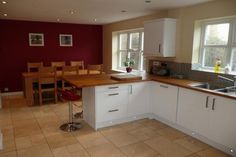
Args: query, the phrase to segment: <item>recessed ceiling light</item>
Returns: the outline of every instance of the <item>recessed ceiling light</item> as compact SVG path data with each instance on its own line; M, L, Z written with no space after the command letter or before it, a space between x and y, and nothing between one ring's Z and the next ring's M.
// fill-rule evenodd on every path
M6 17L8 15L5 13L2 15Z
M94 21L96 22L97 20L95 17Z
M58 18L57 21L58 22L61 20Z
M6 4L7 2L6 1L2 1L2 4Z
M125 10L120 11L123 13L128 12Z
M145 0L145 3L151 3L151 0Z

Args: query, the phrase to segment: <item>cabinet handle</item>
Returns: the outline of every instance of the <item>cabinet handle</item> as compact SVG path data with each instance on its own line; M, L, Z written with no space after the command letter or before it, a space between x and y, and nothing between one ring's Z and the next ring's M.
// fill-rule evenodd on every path
M216 98L213 98L212 109L213 110L215 110L215 104Z
M161 53L161 44L159 44L158 52Z
M120 87L117 86L113 86L115 87L108 87L108 89L115 89Z
M119 95L119 93L111 93L113 94L108 94L108 96L112 96Z
M164 85L160 85L160 87L165 88L169 88L169 87Z
M206 108L208 108L209 96L207 96L206 99Z
M107 111L109 112L115 112L119 111L119 109L116 109L112 110Z

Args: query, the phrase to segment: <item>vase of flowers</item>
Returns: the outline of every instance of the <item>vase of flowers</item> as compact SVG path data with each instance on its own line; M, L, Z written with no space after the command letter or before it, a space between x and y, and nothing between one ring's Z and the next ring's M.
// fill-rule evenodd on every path
M135 61L133 59L129 58L128 57L124 63L126 68L127 73L130 73L132 70L132 68L135 63Z

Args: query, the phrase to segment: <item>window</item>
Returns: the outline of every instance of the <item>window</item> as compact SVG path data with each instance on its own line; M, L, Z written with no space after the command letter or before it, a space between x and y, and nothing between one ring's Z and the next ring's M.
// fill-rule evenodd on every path
M133 69L138 70L144 70L143 48L143 40L144 36L143 29L139 29L141 30L129 31L119 32L118 35L118 41L117 52L118 57L117 58L118 60L117 69L122 70L126 69L125 68L125 61L128 59L126 58L131 59L135 61L135 63L133 67Z
M222 20L206 21L202 22L200 40L200 54L199 61L202 70L208 70L213 71L216 61L219 60L221 61L221 70L223 71L225 66L229 65L232 72L232 73L236 73L236 18L229 18Z

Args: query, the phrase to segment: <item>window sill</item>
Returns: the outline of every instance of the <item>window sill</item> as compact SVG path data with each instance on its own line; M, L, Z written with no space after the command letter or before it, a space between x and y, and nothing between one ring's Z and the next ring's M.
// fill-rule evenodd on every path
M145 71L136 70L132 70L132 72L130 73L139 75L145 73ZM112 69L112 72L125 73L127 73L126 70L116 69Z
M236 75L236 74L235 70L234 72L230 72L226 74L224 71L219 71L221 72L216 73L212 70L208 69L204 69L202 68L196 69L192 68L192 70L197 71L206 72L218 74L232 75Z

